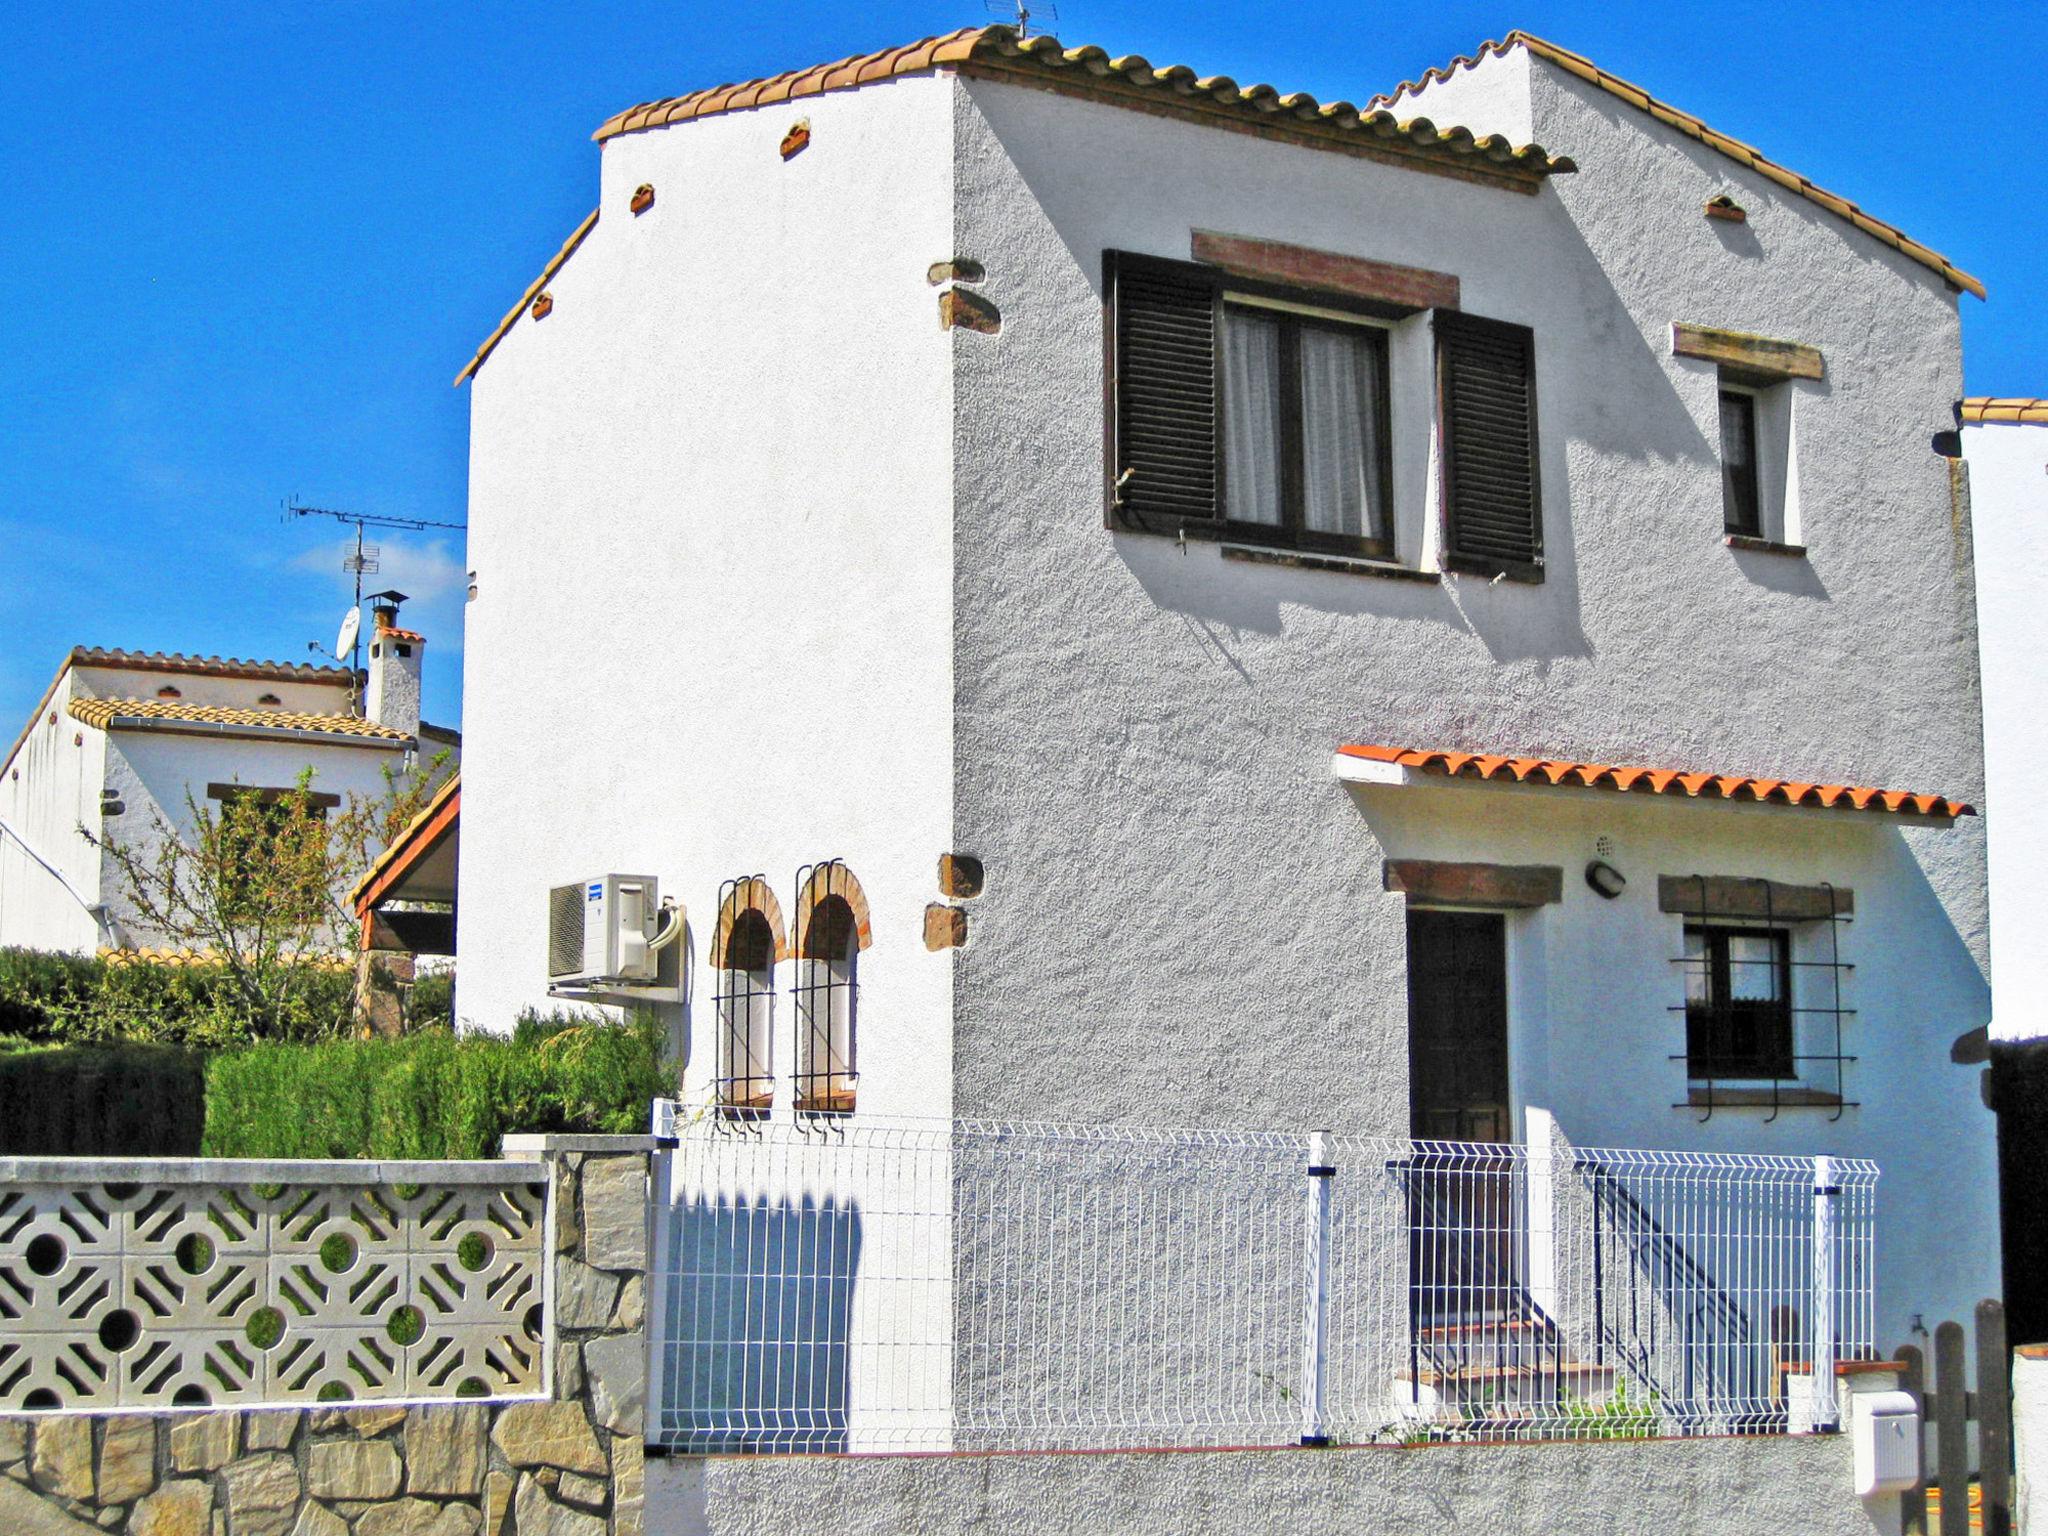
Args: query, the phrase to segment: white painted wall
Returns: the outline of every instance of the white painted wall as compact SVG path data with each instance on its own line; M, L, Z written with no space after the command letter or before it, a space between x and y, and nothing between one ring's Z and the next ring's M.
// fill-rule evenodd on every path
M861 958L861 1110L944 1113L949 1105L950 960L923 950L921 918L952 835L951 367L926 267L951 254L950 84L911 80L614 139L603 150L601 222L552 282L553 313L516 324L473 381L470 546L479 592L468 610L458 1015L469 1025L504 1030L523 1006L544 1006L547 887L608 869L650 873L691 912L690 955L704 958L723 880L764 874L792 920L797 867L836 856L850 865L872 903L874 944ZM694 978L687 1091L701 1099L713 1075L712 987ZM785 163L777 145L799 116L812 123L811 146ZM784 966L778 1046L787 1065L792 1021ZM627 204L640 183L656 187L654 208L635 218Z
M187 796L202 808L220 809L206 794L210 783L234 783L263 788L291 787L310 768L309 788L315 792L373 799L383 794L382 767L402 765L407 755L401 750L239 737L194 736L149 730L118 729L108 733L77 727L102 740L103 784L123 810L117 816L96 816L103 835L140 848L158 847L166 825L189 842L195 831ZM157 947L168 941L138 918L113 861L102 859L100 899L108 907L109 923L104 942L123 948Z
M1386 841L1326 768L1340 741L1437 745L1931 789L1972 800L1982 789L1967 532L1952 519L1945 465L1929 448L1961 386L1956 300L1938 277L1568 76L1522 66L1534 137L1584 167L1533 198L997 83L971 82L959 94L958 247L987 265L1001 336L957 336L956 747L959 844L989 861L989 884L958 972L954 1091L962 1111L1181 1123L1253 1122L1406 1132L1405 924L1379 882ZM1452 578L1435 587L1225 561L1214 548L1103 530L1101 252L1112 247L1184 259L1199 227L1458 273L1467 310L1536 328L1548 573L1540 587ZM1520 959L1519 1059L1548 1062L1526 1098L1579 1143L1874 1153L1887 1166L1881 1343L1900 1343L1911 1313L1974 1302L1997 1276L1935 1254L1921 1223L1960 1200L1988 1222L1992 1125L1946 1045L1987 1016L1982 828L1901 831L1597 797L1518 807L1461 857L1505 857L1539 843L1577 879L1592 818L1620 818L1645 854L1638 887L1674 868L1807 879L1822 852L1857 876L1864 1007L1852 1117L1723 1115L1707 1127L1672 1107L1669 934L1628 907L1594 914L1582 884L1541 956ZM1803 560L1729 551L1722 540L1715 370L1668 354L1675 319L1790 338L1822 348L1829 376L1793 399ZM1435 516L1427 475L1401 477L1396 519L1427 528ZM1752 223L1734 228L1702 217L1705 198L1735 182Z
M2048 812L2038 788L2039 767L2048 757L2048 684L2042 679L2043 599L2048 595L2048 430L2029 424L1972 424L1962 428L1976 550L1975 566L1982 656L1992 932L1993 1035L2012 1040L2048 1037L2048 956L2041 941L2048 907Z
M75 721L65 712L77 679L69 671L59 679L11 760L0 769L0 893L0 945L89 953L101 942L101 927L89 907L102 899L101 854L76 832L79 826L97 826L104 769L105 735ZM62 873L60 881L46 865Z

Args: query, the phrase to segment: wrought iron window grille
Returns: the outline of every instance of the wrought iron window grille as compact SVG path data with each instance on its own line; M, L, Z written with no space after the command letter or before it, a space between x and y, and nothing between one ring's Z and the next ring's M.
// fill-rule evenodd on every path
M721 888L716 931L723 937L717 965L713 966L718 1043L715 1095L721 1117L734 1120L759 1119L768 1116L774 1099L774 1011L776 940L767 915L746 896L763 885L760 875L727 880Z
M1852 921L1831 882L1818 882L1817 888L1827 894L1827 913L1819 916L1777 912L1773 882L1760 876L1743 882L1762 891L1761 914L1738 916L1715 910L1708 898L1708 875L1684 876L1698 891L1697 906L1680 911L1685 935L1700 930L1730 934L1783 934L1778 957L1789 1045L1765 1071L1735 1075L1710 1052L1700 1056L1690 1049L1696 1004L1690 996L1667 1010L1688 1019L1688 1049L1669 1058L1687 1065L1688 1095L1673 1108L1701 1108L1700 1123L1710 1121L1719 1107L1768 1108L1762 1123L1770 1124L1787 1108L1826 1108L1830 1124L1860 1103L1846 1096L1846 1067L1858 1059L1844 1051L1843 1025L1858 1012L1843 1003L1843 977L1855 967L1840 958L1840 927ZM1721 995L1713 994L1714 945L1707 944L1700 955L1682 953L1671 958L1689 980L1703 965L1709 1002L1719 1011L1729 1003L1725 983ZM1803 959L1794 938L1796 929L1825 924L1826 959L1813 958L1811 942ZM1762 1084L1767 1097L1760 1101L1734 1098L1735 1084ZM1801 973L1818 973L1817 983L1795 984ZM1800 1027L1805 1019L1821 1020L1818 1032ZM1826 1045L1822 1050L1802 1049L1802 1045Z
M854 911L840 889L852 879L844 862L835 858L800 867L795 882L795 909L799 930L795 936L796 978L795 1108L800 1116L835 1116L853 1113L857 1087L858 977L859 939Z

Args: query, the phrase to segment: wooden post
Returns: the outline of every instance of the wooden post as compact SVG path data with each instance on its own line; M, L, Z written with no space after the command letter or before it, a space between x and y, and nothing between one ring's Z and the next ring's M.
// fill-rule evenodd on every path
M1986 1536L2011 1536L2013 1529L2013 1497L2010 1357L2007 1348L2004 1308L1997 1299L1984 1299L1975 1308L1976 1346L1976 1415L1979 1428L1979 1474L1982 1493L1982 1530Z
M1917 1346L1903 1346L1895 1352L1901 1364L1900 1385L1914 1400L1922 1420L1922 1481L1918 1486L1902 1495L1902 1536L1929 1536L1927 1518L1925 1486L1925 1432L1928 1421L1923 1354Z
M1935 1370L1936 1460L1940 1494L1940 1536L1969 1536L1968 1396L1966 1386L1966 1361L1964 1331L1959 1323L1945 1320L1935 1329Z

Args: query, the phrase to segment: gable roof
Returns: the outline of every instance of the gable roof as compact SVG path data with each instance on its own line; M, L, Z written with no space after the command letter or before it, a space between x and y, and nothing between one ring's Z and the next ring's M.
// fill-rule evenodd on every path
M155 652L143 652L80 646L70 651L66 666L92 666L257 680L349 686L354 679L350 668L340 666L252 660Z
M1427 70L1418 81L1404 82L1393 91L1374 98L1369 106L1381 106L1474 66L1487 57L1503 55L1516 46L1525 47L1532 55L1590 82L1659 122L1701 143L1780 186L1828 210L1866 234L1940 274L1955 287L1985 298L1984 284L1933 249L1910 238L1902 230L1867 213L1856 204L1818 186L1808 178L1773 161L1754 148L1714 129L1698 118L1656 98L1638 86L1595 65L1591 60L1518 28L1500 41L1486 41L1470 56L1460 56L1447 65Z
M1097 46L1067 47L1050 35L1019 36L1014 26L993 25L967 29L747 82L718 86L635 106L608 119L592 136L601 143L616 136L711 115L827 93L947 67L982 76L1022 77L1149 109L1167 108L1256 122L1417 162L1467 166L1493 178L1535 183L1543 177L1576 169L1568 158L1551 156L1538 145L1514 146L1498 135L1480 137L1463 128L1438 129L1425 118L1401 122L1390 112L1359 108L1344 100L1325 104L1304 93L1283 94L1264 84L1241 86L1228 76L1201 76L1184 64L1155 67L1139 55L1112 56Z
M80 722L105 730L133 727L206 727L232 734L277 732L297 736L320 736L406 745L414 738L409 734L359 716L305 713L281 710L206 705L173 700L73 697L66 711Z
M598 222L601 210L593 210L581 223L546 265L454 379L453 384L458 387L473 375L517 321L520 315L568 260Z
M1966 424L2031 424L2048 425L2048 399L2024 397L1969 397L1960 402L1959 411L1960 421Z
M0 758L0 774L7 771L34 729L68 671L75 666L92 666L193 675L221 676L256 681L274 681L348 686L354 680L351 670L345 667L216 657L78 646L68 652L4 758Z

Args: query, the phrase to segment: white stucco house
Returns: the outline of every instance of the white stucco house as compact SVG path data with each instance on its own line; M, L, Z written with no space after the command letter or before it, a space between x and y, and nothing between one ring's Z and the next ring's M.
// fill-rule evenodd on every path
M426 638L396 625L397 607L379 607L363 678L344 667L78 647L70 651L0 766L0 945L84 953L162 948L164 940L131 911L114 864L81 830L137 846L151 847L165 825L188 834L191 804L290 788L310 769L310 789L323 807L384 792L383 769L459 747L458 733L420 721L420 682Z
M459 1015L500 1024L551 995L550 892L630 871L687 911L675 1025L688 1104L780 1120L963 1116L1133 1125L1328 1128L1360 1135L1854 1158L1881 1163L1873 1348L1888 1350L1998 1290L1992 1121L1949 1045L1990 1016L1976 622L1967 516L1931 443L1962 391L1958 301L1977 281L1897 229L1568 52L1520 33L1357 109L988 28L633 108L601 126L600 202L463 371L473 403Z
M2048 1342L2048 1283L2036 1258L2048 1233L2048 1007L2041 989L2048 981L2041 940L2048 923L2048 819L2031 778L2048 751L2048 684L2043 681L2041 603L2048 576L2048 399L1976 396L1961 401L1958 414L1972 520L1983 679L1992 959L1992 1014L1989 1031L1994 1097L1999 1116L2001 1188L2009 1306L2015 1342Z

